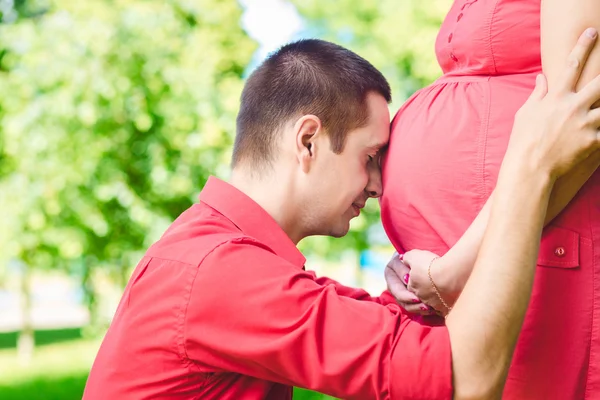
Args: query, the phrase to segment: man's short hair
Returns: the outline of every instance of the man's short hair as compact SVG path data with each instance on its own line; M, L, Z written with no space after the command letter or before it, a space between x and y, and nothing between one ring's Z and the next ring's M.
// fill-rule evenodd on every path
M241 96L241 105L237 120L237 129L232 160L232 167L241 162L248 162L254 167L259 167L272 161L278 134L283 126L293 118L311 114L319 117L330 138L332 150L339 154L343 150L347 133L363 126L367 123L369 115L366 99L368 93L373 92L382 95L389 104L391 100L391 91L387 80L373 65L353 52L338 45L323 40L307 39L285 45L268 57L248 78Z

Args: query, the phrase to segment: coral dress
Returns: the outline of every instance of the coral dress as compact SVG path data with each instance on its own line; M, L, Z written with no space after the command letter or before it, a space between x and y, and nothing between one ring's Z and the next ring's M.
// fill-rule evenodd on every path
M384 194L381 200L383 225L397 250L426 249L442 255L456 242L473 220L494 188L502 159L506 149L515 113L533 90L536 73L541 72L540 49L540 0L456 0L443 23L436 42L436 54L444 75L431 85L415 93L399 111L393 123L389 151L383 165ZM544 231L531 303L513 360L505 391L505 399L536 399L545 400L600 399L600 175L597 171L567 209Z

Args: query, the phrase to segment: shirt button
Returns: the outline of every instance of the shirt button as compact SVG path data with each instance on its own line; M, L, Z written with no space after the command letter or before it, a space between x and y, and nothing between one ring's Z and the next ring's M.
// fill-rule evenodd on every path
M458 22L462 19L463 15L463 13L460 13L457 17L457 22Z
M451 32L448 37L448 43L450 43L452 41L453 35Z
M563 257L565 255L566 251L564 247L557 247L554 252L554 254L558 257Z
M458 58L452 53L450 53L450 57L454 62L458 62Z

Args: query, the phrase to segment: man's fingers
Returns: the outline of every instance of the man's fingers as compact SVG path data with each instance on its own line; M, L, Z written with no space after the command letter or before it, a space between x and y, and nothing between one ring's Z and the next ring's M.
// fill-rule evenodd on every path
M584 66L596 40L597 36L597 31L593 28L588 28L579 38L575 46L569 55L567 65L561 77L557 86L557 89L562 92L573 92L580 77Z
M409 271L399 273L391 268L387 267L384 273L389 292L396 298L397 301L407 303L416 303L421 301L407 289L405 281L407 280L405 278Z
M579 102L587 108L591 108L593 104L600 100L600 74L592 80L582 88L579 91L576 95Z
M536 76L535 86L530 96L530 99L535 99L540 100L546 96L548 90L547 81L546 77L542 74L540 74Z
M596 108L588 112L588 123L590 127L597 130L600 126L600 108Z

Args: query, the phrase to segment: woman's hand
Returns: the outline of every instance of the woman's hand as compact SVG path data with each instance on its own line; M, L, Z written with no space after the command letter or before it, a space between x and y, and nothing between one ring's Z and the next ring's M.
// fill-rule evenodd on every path
M435 310L422 303L419 298L408 290L407 285L410 280L410 268L402 262L402 257L397 254L399 253L395 253L387 265L384 273L388 289L400 306L410 313L422 315L430 315L435 314Z
M441 302L432 285L428 275L429 266L433 260L431 268L432 277L444 301L451 307L458 295L451 284L452 280L446 279L440 274L442 267L445 273L450 267L443 267L444 259L431 252L419 250L408 251L401 259L396 253L386 267L385 276L389 291L406 311L414 314L429 315L440 313L444 315L449 311Z
M440 294L448 306L452 307L454 299L450 300L449 293L453 291L445 285L446 280L440 278L440 266L443 262L443 258L429 251L417 250L408 251L404 256L403 261L410 269L409 282L408 280L407 289L416 296L424 303L445 315L450 310L442 303L431 282L428 271L431 265L431 276Z

